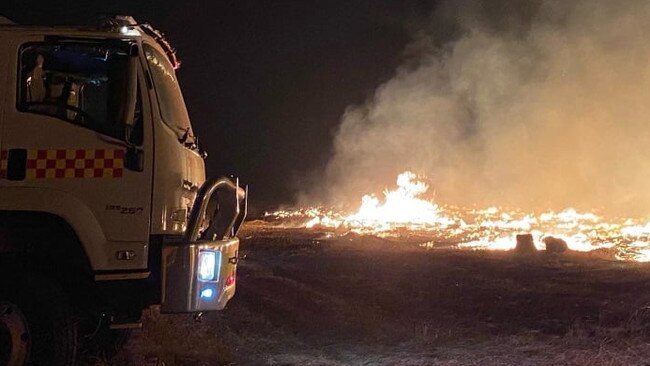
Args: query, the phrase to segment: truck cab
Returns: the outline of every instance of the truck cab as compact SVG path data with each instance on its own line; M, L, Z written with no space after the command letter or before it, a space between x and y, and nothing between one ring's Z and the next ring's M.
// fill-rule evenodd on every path
M203 153L192 128L175 72L180 64L172 47L156 29L125 16L104 17L96 27L57 27L0 25L0 123L0 337L12 344L0 356L0 362L19 365L32 360L49 360L45 364L70 364L78 346L69 334L48 330L48 337L57 337L59 352L37 335L44 331L40 319L82 315L114 329L137 326L142 309L159 303L163 312L199 312L223 309L235 290L238 241L236 234L246 214L246 193L234 178L206 179ZM65 315L36 310L55 299Z

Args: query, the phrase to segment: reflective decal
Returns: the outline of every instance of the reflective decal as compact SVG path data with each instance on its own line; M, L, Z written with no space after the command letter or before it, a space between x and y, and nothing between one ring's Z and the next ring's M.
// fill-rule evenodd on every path
M119 149L28 149L27 155L25 179L68 178L118 178L123 176L125 150ZM0 178L5 179L7 175L7 150L1 150L0 155Z

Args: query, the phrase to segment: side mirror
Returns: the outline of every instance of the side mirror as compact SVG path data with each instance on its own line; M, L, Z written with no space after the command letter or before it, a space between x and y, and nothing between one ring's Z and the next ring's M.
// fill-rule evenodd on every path
M138 64L138 57L131 55L129 49L128 51L120 54L116 53L110 55L107 63L108 89L108 110L110 114L110 121L116 126L122 125L131 126L135 125L135 111L137 103L137 86Z
M128 54L132 57L137 58L139 55L139 48L137 44L135 43L130 43L129 46L128 50Z
M125 83L124 98L123 107L120 114L120 120L124 122L128 126L133 126L135 122L135 110L137 102L137 69L138 63L137 52L135 56L129 56L127 63L127 73Z

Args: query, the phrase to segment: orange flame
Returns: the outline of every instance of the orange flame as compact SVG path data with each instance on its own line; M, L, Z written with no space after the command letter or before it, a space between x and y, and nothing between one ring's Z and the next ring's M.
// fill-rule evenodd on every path
M603 218L591 212L582 213L570 208L557 212L547 212L537 215L516 210L507 211L496 207L484 209L466 209L450 206L442 206L420 198L430 187L412 172L407 171L397 176L397 189L385 190L383 201L372 195L365 195L357 212L349 214L314 207L297 210L280 210L265 215L285 222L290 219L297 219L301 227L311 228L315 227L328 228L383 237L397 237L407 233L434 238L422 244L425 248L447 247L451 246L462 249L509 250L515 247L515 235L521 233L531 233L536 240L535 244L538 249L545 249L544 238L551 236L564 240L570 250L586 252L601 249L612 249L616 258L621 260L650 261L650 222L626 218L606 222Z

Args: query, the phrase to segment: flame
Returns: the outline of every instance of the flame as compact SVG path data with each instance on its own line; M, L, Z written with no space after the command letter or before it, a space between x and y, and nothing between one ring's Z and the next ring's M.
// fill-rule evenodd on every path
M280 210L265 214L266 218L278 220L286 226L288 222L297 222L298 227L332 229L366 235L375 235L381 237L398 237L406 235L433 238L420 245L425 248L452 247L461 249L484 250L510 250L516 246L515 235L528 232L534 236L536 248L545 249L544 238L552 237L564 240L570 250L584 252L599 250L611 251L616 259L650 262L650 222L631 218L622 218L607 221L602 217L592 212L579 212L571 207L559 212L545 212L537 215L516 210L508 210L497 207L482 209L471 209L439 205L422 197L430 187L414 173L407 171L397 177L397 189L383 191L383 201L373 195L363 195L358 211L348 214L319 207L313 207L294 210Z

